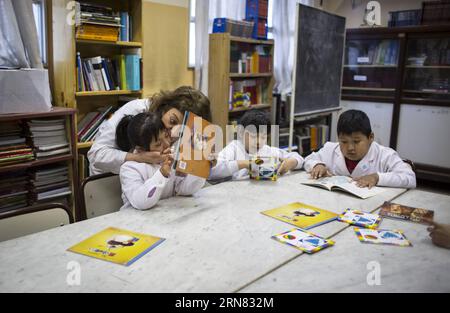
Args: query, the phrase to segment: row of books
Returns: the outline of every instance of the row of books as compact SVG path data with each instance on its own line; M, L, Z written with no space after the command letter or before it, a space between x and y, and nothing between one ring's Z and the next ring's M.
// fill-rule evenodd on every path
M435 92L450 93L450 77L444 74L438 75L429 71L422 70L420 71L415 71L407 76L405 83L405 89L418 91L425 92Z
M347 57L346 64L351 65L357 65L361 64L372 65L391 65L395 66L398 62L399 50L399 41L395 40L384 40L380 42L374 41L368 46L361 42L349 42L347 49Z
M259 79L252 79L250 80L238 80L230 82L229 99L229 109L232 110L241 107L248 107L252 105L269 103L266 90L268 85L263 80Z
M30 205L30 184L29 177L26 171L17 172L2 174L0 177L0 211L14 210L25 207Z
M237 73L241 74L248 73L272 73L272 56L270 55L270 51L267 47L260 45L255 47L254 51L248 52L241 52L239 45L232 45L230 69L230 73Z
M433 25L450 24L450 0L442 0L440 1L428 1L423 3L422 20L422 25Z
M68 167L65 165L52 165L40 168L30 173L31 196L34 203L40 203L45 202L70 195L72 193L70 183Z
M23 128L21 124L16 122L6 122L0 124L0 167L30 161L34 159L34 155L33 150L26 137Z
M78 130L77 134L79 142L88 142L93 140L99 130L101 126L110 116L114 110L114 106L106 106L97 109L96 111L90 112L83 117L78 123Z
M76 67L77 71L77 91L81 92L90 91L101 91L126 90L137 91L141 89L141 58L139 49L130 49L127 54L122 54L112 58L106 58L99 56L92 58L81 58L81 54L77 53Z
M70 185L69 173L67 165L55 164L57 165L49 165L34 169L21 171L12 173L2 174L0 178L0 211L6 211L18 209L37 204L48 202L67 202L67 196L71 195L72 191Z
M315 125L308 125L297 129L296 134L298 150L301 155L309 154L311 152L316 151L322 148L325 143L329 141L330 135L330 129L328 125L320 124Z
M132 41L132 19L128 12L116 12L110 7L103 5L88 3L78 3L76 11L75 22L76 20L76 38L79 39L91 40L110 41Z
M389 12L389 16L388 27L396 27L413 26L420 25L421 23L422 14L422 10L418 9L420 10L405 10L401 11Z
M0 126L0 167L10 165L31 161L36 159L38 160L46 158L70 153L70 148L67 136L65 121L64 119L41 119L35 120L4 123Z
M67 138L65 119L46 119L32 120L27 122L29 132L32 143L33 142L36 159L41 159L70 153L70 147Z
M408 63L411 65L431 65L435 66L444 65L450 65L450 39L433 39L431 38L426 40L416 40L409 48L409 52Z

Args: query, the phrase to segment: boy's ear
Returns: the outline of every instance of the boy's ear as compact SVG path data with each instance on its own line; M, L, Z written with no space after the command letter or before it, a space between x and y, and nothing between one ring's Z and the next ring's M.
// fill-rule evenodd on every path
M369 136L369 141L372 142L374 141L375 137L374 138L374 133L372 132Z

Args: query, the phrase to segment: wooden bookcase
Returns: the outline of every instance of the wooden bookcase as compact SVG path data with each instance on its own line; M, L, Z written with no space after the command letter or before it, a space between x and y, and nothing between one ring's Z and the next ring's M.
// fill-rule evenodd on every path
M249 109L259 109L272 111L272 93L275 82L273 72L274 40L257 40L232 36L228 33L210 34L209 47L209 88L208 95L211 102L212 121L223 129L225 135L226 126L230 124L230 119L237 118ZM271 63L271 71L267 73L246 73L242 74L231 71L231 50L233 44L238 47L245 47L245 49L252 49L256 46L264 46L270 49ZM265 103L253 103L249 108L241 107L230 110L230 85L232 81L243 80L250 80L252 79L261 79L264 83L265 87L263 90L263 98L268 99Z
M70 208L77 222L78 221L85 219L84 213L79 210L78 198L79 190L77 160L77 142L75 128L75 115L76 111L72 109L53 107L51 111L39 113L17 114L0 114L0 122L23 121L36 120L50 118L64 118L66 121L66 129L67 137L71 150L69 153L41 159L10 165L0 167L0 175L25 170L31 170L45 165L60 164L67 164L69 171L70 184L72 194L68 197Z
M366 111L375 127L375 135L379 132L383 133L383 144L397 150L402 157L413 161L416 165L418 178L433 180L450 183L450 165L448 161L449 142L447 137L450 130L450 25L359 29L348 29L346 39L347 43L346 60L348 60L349 45L363 46L370 42L377 43L388 41L396 45L398 58L394 64L369 65L345 63L343 72L342 107L349 109L360 109ZM364 59L367 55L358 51L357 57Z
M58 13L67 12L68 0L58 0L53 2L51 9L52 10L53 28L51 41L53 48L51 48L53 60L52 68L54 80L54 98L56 105L76 109L76 120L77 124L87 113L108 105L118 105L120 97L137 98L143 98L143 85L140 91L121 90L77 92L77 79L76 60L77 52L80 52L82 58L87 58L100 56L109 58L123 53L124 49L140 48L143 56L142 11L142 0L126 0L122 1L106 0L90 0L85 2L112 7L115 12L126 11L132 18L132 31L133 35L132 42L126 42L120 41L114 42L94 40L77 39L75 35L76 26L66 22L67 15ZM85 163L85 155L92 145L92 142L77 142L77 149L80 155L80 169L83 167L81 163ZM141 76L146 66L142 61ZM85 178L82 170L79 175L81 180ZM74 132L77 133L77 127Z

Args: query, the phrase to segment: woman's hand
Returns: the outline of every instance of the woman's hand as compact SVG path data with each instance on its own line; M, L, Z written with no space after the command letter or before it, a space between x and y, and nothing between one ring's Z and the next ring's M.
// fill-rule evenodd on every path
M154 152L156 151L149 152L145 151L136 153L128 153L126 157L126 161L134 161L139 163L156 164L161 164L166 158L166 157L171 155L170 152L171 154L170 148L162 152Z

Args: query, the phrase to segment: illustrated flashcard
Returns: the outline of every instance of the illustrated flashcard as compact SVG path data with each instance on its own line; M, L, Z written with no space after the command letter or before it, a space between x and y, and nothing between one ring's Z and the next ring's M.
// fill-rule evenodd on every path
M376 214L372 214L368 213L358 210L350 209L346 209L345 212L338 217L338 220L349 224L365 228L372 229L377 229L381 220L380 216Z
M266 157L256 156L251 159L250 164L250 169L249 173L251 179L260 180L266 180L277 181L277 172L280 165L279 159L274 157Z
M281 234L272 236L272 238L278 241L283 243L294 247L304 252L311 254L317 252L335 244L333 241L322 238L310 232L299 229L293 229Z
M379 230L367 229L359 228L355 227L354 230L360 241L366 243L381 244L401 246L412 246L409 240L408 241L403 232L399 230Z

